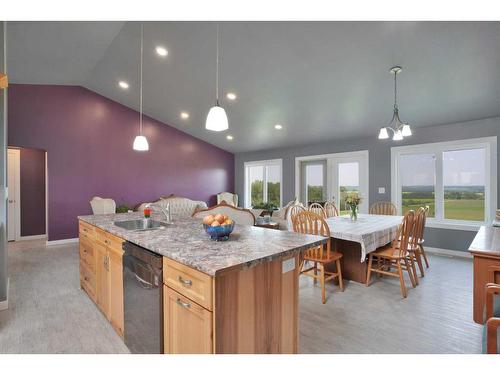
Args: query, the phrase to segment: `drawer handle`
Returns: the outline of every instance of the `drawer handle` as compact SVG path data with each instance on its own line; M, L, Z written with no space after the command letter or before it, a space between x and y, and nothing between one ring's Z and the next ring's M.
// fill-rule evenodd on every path
M192 285L192 281L188 279L189 280L184 279L180 276L178 276L178 281L187 286L191 286Z
M85 276L84 279L85 281L89 282L89 278Z
M85 249L82 251L85 253L87 253L87 250Z
M87 229L85 228L82 229L84 230L82 231L87 232Z
M183 302L180 298L177 298L177 301L176 301L178 305L185 308L189 308L191 307L190 303Z

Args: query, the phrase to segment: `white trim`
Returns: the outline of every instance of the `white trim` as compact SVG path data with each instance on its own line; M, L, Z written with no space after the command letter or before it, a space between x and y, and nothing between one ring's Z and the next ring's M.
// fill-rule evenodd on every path
M300 199L301 181L301 162L306 161L319 161L326 160L326 170L327 196L330 197L333 195L333 184L338 178L333 176L332 169L334 164L339 162L348 161L351 159L366 159L366 164L364 168L360 165L359 177L360 181L360 186L362 186L364 180L365 182L366 191L363 197L362 209L361 213L368 213L369 203L369 150L359 150L361 151L356 151L335 153L316 155L303 156L295 158L295 196ZM335 196L337 196L338 192L335 192Z
M425 246L425 250L427 254L428 253L442 255L471 259L472 259L472 255L467 251L452 250L439 248Z
M428 227L472 231L477 231L481 225L488 225L495 217L495 213L497 205L497 136L479 138L403 146L391 147L391 199L396 205L400 214L402 205L401 198L401 191L399 171L399 157L402 155L419 153L422 154L434 154L436 158L435 171L436 176L435 195L435 208L436 218L429 218L426 224ZM485 222L444 219L444 200L439 198L443 196L442 169L442 155L445 151L468 149L471 148L484 148L486 152L485 195Z
M11 279L7 278L6 289L6 299L2 301L0 301L0 311L7 310L8 308L9 292L9 288L10 280Z
M22 241L39 240L46 239L47 237L46 233L41 235L38 235L22 236L17 239L17 241Z
M56 246L68 244L77 243L79 240L79 238L72 238L68 239L56 240L48 241L46 242L46 246L48 247L52 246Z
M20 177L20 148L7 148L7 185L8 183L8 159L13 156L14 162L14 177L16 181L16 188L14 192L12 188L8 188L7 207L7 214L8 212L8 201L12 198L15 200L14 209L15 220L14 237L14 241L18 241L21 236L21 213L20 208L21 204L20 191L21 184ZM8 237L8 226L7 228L7 239ZM9 224L9 220L7 220L7 225ZM12 194L14 197L11 197Z
M283 166L282 159L271 159L269 160L260 160L256 161L244 162L244 196L243 203L245 208L251 208L250 201L250 192L248 188L248 167L262 166L264 170L263 171L263 177L264 181L263 185L263 198L264 202L267 202L267 182L266 166L274 166L278 165L280 168L280 202L279 206L282 207L283 203Z

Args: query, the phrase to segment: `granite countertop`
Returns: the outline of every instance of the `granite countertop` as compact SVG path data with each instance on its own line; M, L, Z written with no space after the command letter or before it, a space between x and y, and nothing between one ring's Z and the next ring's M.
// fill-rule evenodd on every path
M142 213L135 213L79 216L79 219L156 253L212 276L231 269L249 267L283 256L290 255L324 243L329 239L319 236L298 234L293 232L276 230L236 224L229 240L224 242L218 242L211 240L204 230L200 219L173 218L173 223L164 228L156 230L137 232L129 231L114 225L113 222L143 218ZM152 218L163 222L164 218L161 214L153 213Z

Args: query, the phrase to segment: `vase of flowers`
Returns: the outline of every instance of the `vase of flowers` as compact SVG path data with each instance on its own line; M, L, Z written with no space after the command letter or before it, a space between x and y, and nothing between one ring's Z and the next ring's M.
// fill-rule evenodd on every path
M358 208L361 201L362 200L357 193L352 193L348 194L345 201L347 206L349 207L349 211L350 217L352 221L356 221L358 217Z

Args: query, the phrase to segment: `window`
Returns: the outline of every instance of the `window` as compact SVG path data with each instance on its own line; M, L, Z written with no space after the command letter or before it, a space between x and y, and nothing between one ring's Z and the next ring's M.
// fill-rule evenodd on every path
M392 157L392 197L401 213L426 205L430 206L429 215L429 226L463 229L474 229L480 224L493 220L497 199L496 193L497 167L496 137L485 138L411 146L393 147L391 151Z
M254 206L266 203L271 203L278 207L281 207L282 185L281 187L282 175L282 163L281 159L276 160L249 162L245 162L245 207L250 208Z
M326 200L326 175L325 171L326 167L326 160L318 160L320 161L304 162L302 163L303 177L302 202L307 202L308 205L315 202L320 203L324 203Z
M296 194L302 202L309 204L316 202L322 203L333 200L343 215L348 213L345 203L345 200L348 194L357 193L363 198L360 207L360 212L364 213L368 212L368 151L360 151L300 157L296 158Z
M345 202L346 199L349 194L360 194L359 169L359 162L342 162L338 164L338 170L339 192L339 210L341 215L349 213L349 209Z

